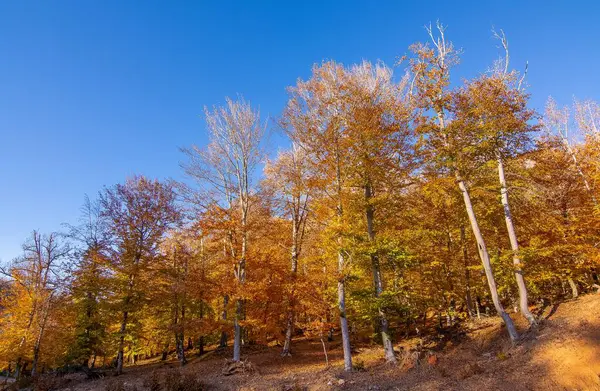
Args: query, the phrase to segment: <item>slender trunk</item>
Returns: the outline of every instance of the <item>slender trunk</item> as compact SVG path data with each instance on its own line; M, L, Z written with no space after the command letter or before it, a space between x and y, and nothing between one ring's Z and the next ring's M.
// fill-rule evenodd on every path
M345 276L340 275L338 282L338 306L340 322L340 326L342 335L342 341L344 357L344 367L345 371L352 371L352 362L349 330L346 312L345 293ZM345 261L341 249L338 252L338 266L341 274L344 274L344 267Z
M501 196L506 225L513 255L514 272L517 283L519 295L519 304L521 313L528 321L531 326L537 325L537 322L533 314L530 312L528 304L528 293L523 274L520 256L519 253L519 246L509 204L508 193L502 158L498 155L498 170L500 186Z
M161 360L161 361L165 361L167 359L169 350L169 343L167 342L164 346L162 351Z
M116 371L118 375L122 374L123 370L124 358L124 343L128 316L128 312L124 310L120 329L119 344L117 359L117 366Z
M200 355L204 354L204 337L205 336L201 335L198 340L198 345L197 343L198 349L198 354ZM200 304L200 318L201 320L204 319L204 302L201 301Z
M198 342L198 353L199 355L203 355L205 353L204 348L205 345L204 336L200 336Z
M287 317L287 323L285 337L284 344L281 356L291 356L291 345L293 333L294 323L294 314L293 310L289 310Z
M236 275L240 288L245 282L245 271L247 251L247 240L248 242L247 225L248 199L247 176L243 176L245 186L240 189L240 201L242 234L241 253L240 259L237 265ZM244 303L242 298L237 298L236 303L236 311L234 321L234 338L233 361L240 361L241 355L242 336L243 332L240 322L243 318L244 314Z
M23 358L19 357L16 362L15 371L15 381L19 381L22 374L22 359Z
M463 258L465 278L465 297L467 309L469 317L473 317L474 313L473 308L473 302L471 292L471 283L469 266L467 246L466 243L466 234L464 224L463 226L461 222L460 231L460 235L461 243Z
M52 297L50 297L47 302L44 310L42 322L34 345L33 354L32 368L31 375L32 377L37 375L38 367L39 356L42 338L45 331L46 326L49 313L50 300L52 300Z
M341 234L338 238L338 306L340 323L340 327L342 335L342 341L344 360L344 371L352 371L352 356L350 342L350 338L346 311L345 292L345 280L346 266L343 251L343 240ZM338 202L336 212L339 222L340 224L343 216L341 185L341 165L339 151L336 150L336 179Z
M225 323L227 320L227 306L229 301L229 297L228 295L224 295L223 300L223 304L222 319ZM219 348L223 348L227 347L228 336L226 331L222 331L220 339Z
M493 302L496 310L504 322L510 337L513 342L518 339L518 334L511 318L505 311L499 299L495 280L487 248L479 227L473 208L468 190L464 181L457 170L455 173L459 188L462 194L467 213L469 218L474 236L478 245L478 251L484 268Z
M326 345L322 336L321 336L320 340L322 344L323 349L326 362L326 366L329 367L328 353L327 352Z
M234 342L233 357L233 361L240 361L241 357L242 333L243 331L240 322L243 318L244 313L243 306L243 299L239 298L236 301L236 309L234 321ZM244 237L242 248L242 258L238 265L238 281L240 285L244 283L245 263L245 239Z
M282 356L291 356L291 350L292 338L294 330L295 312L295 284L298 266L298 221L299 216L296 212L292 222L292 237L291 260L291 292L289 302L289 306L287 318L287 324L284 345L282 353Z
M179 321L177 314L179 311L176 307L175 312L176 312L175 319L175 330L176 354L181 366L184 366L187 362L185 355L184 346L185 342L184 335L183 323L184 319L184 308L181 309L181 321Z
M393 345L389 332L389 323L386 315L385 310L379 302L383 289L380 264L378 255L374 252L370 254L371 259L375 298L378 303L379 327L381 335L385 358L387 362L393 363L397 362L394 352ZM372 195L373 197L372 187L370 183L366 183L365 188L366 216L369 241L374 244L375 240L374 219L374 208L371 203Z
M572 296L573 298L577 298L578 296L578 288L576 284L573 279L569 276L567 280L570 286L572 292Z
M177 333L176 331L176 349L177 357L179 361L181 366L184 366L187 362L185 355L184 346L184 339L183 332L178 331Z
M233 357L233 361L240 361L241 357L241 347L242 329L240 324L240 320L242 316L242 302L240 298L236 302L236 313L234 321L234 344Z

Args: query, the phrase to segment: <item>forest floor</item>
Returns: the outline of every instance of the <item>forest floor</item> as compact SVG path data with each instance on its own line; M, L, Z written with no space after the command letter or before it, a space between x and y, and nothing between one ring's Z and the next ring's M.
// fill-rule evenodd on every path
M600 390L600 296L591 294L543 309L541 325L535 330L526 331L526 324L519 315L514 317L523 334L521 341L513 346L498 318L490 318L463 325L464 333L455 334L453 338L440 339L433 345L418 350L420 340L415 338L396 344L400 359L397 365L386 364L382 358L382 350L376 346L358 346L352 360L360 367L350 373L344 373L341 346L338 335L329 347L330 368L326 368L320 340L302 339L295 341L293 357L281 358L280 347L247 347L242 355L250 365L247 371L228 376L221 374L230 352L211 352L200 357L193 357L182 372L196 376L207 390L267 391L366 390L545 390ZM178 366L176 360L166 362L153 362L128 367L118 379L123 382L126 390L145 390L144 381L154 373L161 377ZM106 391L113 377L69 385L72 391Z

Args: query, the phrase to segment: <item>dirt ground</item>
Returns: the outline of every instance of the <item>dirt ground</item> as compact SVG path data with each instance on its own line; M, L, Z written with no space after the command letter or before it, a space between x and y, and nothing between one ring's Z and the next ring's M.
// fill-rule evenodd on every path
M329 358L331 366L326 369L321 342L317 340L300 340L295 343L293 357L282 358L278 347L249 347L243 353L251 369L226 377L222 373L229 352L213 352L200 357L194 357L182 371L197 376L207 390L265 391L367 390L504 390L508 391L531 390L600 390L600 295L587 295L573 301L564 302L546 309L543 314L543 321L538 329L525 332L520 342L513 347L498 319L494 318L474 322L468 325L466 334L439 344L434 350L414 350L420 340L414 339L397 344L400 360L397 365L385 364L382 359L382 350L375 346L358 348L353 357L357 370L351 373L344 373L339 336L330 345ZM125 389L145 390L144 380L154 372L162 376L178 367L175 361L164 363L149 363L126 368L125 374L117 378L125 383ZM106 391L106 385L114 379L105 378L69 385L73 391ZM513 316L523 332L524 323L520 316Z

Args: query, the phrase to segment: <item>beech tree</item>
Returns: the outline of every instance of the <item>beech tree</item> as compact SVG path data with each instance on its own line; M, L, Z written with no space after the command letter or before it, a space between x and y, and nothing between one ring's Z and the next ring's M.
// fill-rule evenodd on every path
M227 98L225 107L204 108L211 142L206 151L201 151L197 148L187 151L197 163L188 169L189 173L202 182L211 184L225 195L225 201L231 210L236 203L237 211L230 210L237 220L236 230L229 230L228 239L232 258L234 263L233 272L238 286L234 322L234 346L233 361L239 361L241 355L243 308L244 303L243 288L246 278L246 264L248 249L248 224L251 202L253 176L256 168L263 158L260 145L264 132L264 127L260 122L260 113L256 111L242 98L236 101Z
M55 313L60 302L60 296L65 293L61 290L62 274L62 268L70 249L61 239L57 233L45 235L33 230L32 236L23 244L23 255L13 260L11 264L0 269L3 275L7 276L12 285L13 289L6 302L2 302L3 314L1 322L4 339L1 354L15 360L16 364L16 377L19 378L27 363L31 361L31 375L35 376L39 373L40 355L50 320Z
M519 293L520 310L531 325L536 325L536 321L528 306L528 296L522 268L518 242L508 197L508 188L505 173L505 160L517 154L522 153L532 144L530 135L537 128L529 124L535 114L526 107L527 97L516 86L516 75L505 73L499 76L484 76L469 83L461 92L456 101L455 113L462 129L470 129L473 134L479 135L478 147L482 152L484 159L496 160L500 187L500 195L504 216L513 256L514 271Z
M431 26L427 29L433 45L433 49L425 44L416 44L411 47L416 56L411 61L411 68L415 93L414 103L424 112L419 122L419 132L424 136L423 141L427 146L427 158L438 162L453 173L462 196L473 233L476 239L478 250L485 272L495 309L506 325L510 338L514 341L518 339L518 334L511 318L505 311L498 295L498 291L489 255L472 202L465 176L470 172L477 163L481 164L481 151L474 147L481 140L476 133L470 132L460 123L468 119L459 117L459 113L454 113L454 109L460 105L460 94L452 94L448 89L450 78L450 68L458 63L458 55L451 42L446 40L444 27L438 23L437 28L439 35L436 37ZM426 115L431 110L435 116L430 117Z
M290 287L287 320L282 357L291 355L292 338L295 330L296 304L296 284L298 269L298 263L304 241L311 197L311 188L308 163L304 151L293 144L291 151L280 153L274 162L268 162L265 168L266 177L266 184L275 194L283 216L289 219L291 227L290 270Z
M408 185L412 159L412 135L409 125L411 114L405 97L407 82L406 77L396 84L392 79L392 70L382 64L374 65L364 62L347 70L346 80L348 92L346 97L348 109L343 112L343 119L347 129L347 135L353 162L350 171L353 185L361 188L365 194L362 202L368 246L367 252L370 259L375 299L378 303L379 328L384 349L385 357L388 362L396 362L391 339L385 306L381 303L384 290L384 283L381 268L381 250L376 237L379 220L377 215L378 209L393 191L399 191Z
M127 326L131 323L131 319L140 309L144 302L145 288L150 276L147 270L160 259L159 247L168 230L179 223L181 216L175 204L175 194L172 188L155 180L150 180L140 176L130 178L126 182L104 190L100 195L100 202L102 209L101 216L108 219L110 238L110 269L119 301L117 307L121 314L117 360L117 374L122 373L124 360L125 340L131 333Z
M314 169L322 178L323 190L328 196L335 214L335 234L337 244L338 292L338 307L344 357L344 367L346 371L352 371L352 362L346 303L346 280L349 270L347 251L345 247L343 227L345 223L344 204L349 165L348 142L342 115L343 107L346 103L344 95L348 92L344 87L345 69L334 62L328 62L314 67L311 79L304 81L298 81L297 86L289 88L290 97L284 114L291 130L288 135L298 147L303 148L314 164Z
M81 214L78 225L69 227L69 236L76 244L74 251L75 263L71 271L72 279L69 285L77 312L76 329L77 344L72 347L70 354L73 359L92 369L94 368L97 357L104 354L103 345L106 338L106 318L108 309L103 298L110 293L108 283L109 278L108 271L109 259L107 251L109 244L109 236L107 220L101 217L101 207L97 201L92 201L86 196L81 210Z

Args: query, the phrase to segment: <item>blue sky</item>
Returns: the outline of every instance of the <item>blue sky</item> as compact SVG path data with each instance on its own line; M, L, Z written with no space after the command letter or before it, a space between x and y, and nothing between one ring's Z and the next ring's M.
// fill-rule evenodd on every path
M448 26L447 36L465 51L454 80L482 73L500 53L489 31L492 25L505 30L510 42L513 65L520 68L528 59L530 66L528 78L533 106L540 109L550 94L563 104L573 97L600 99L598 6L593 2L452 2L350 1L246 2L66 0L46 1L0 1L0 260L7 261L20 254L20 245L34 228L46 232L60 230L63 222L75 223L85 194L94 197L103 186L122 182L128 175L141 174L158 178L181 178L179 146L206 143L202 106L224 103L224 97L240 93L260 108L263 115L277 118L286 100L285 87L309 75L312 64L329 58L348 64L364 60L382 60L391 65L414 41L426 39L424 24L439 19ZM271 137L269 146L273 151L286 143L279 137Z

